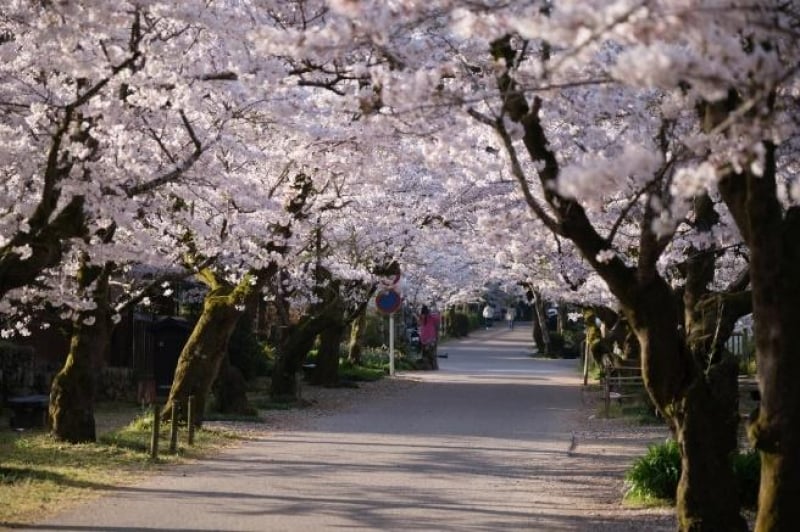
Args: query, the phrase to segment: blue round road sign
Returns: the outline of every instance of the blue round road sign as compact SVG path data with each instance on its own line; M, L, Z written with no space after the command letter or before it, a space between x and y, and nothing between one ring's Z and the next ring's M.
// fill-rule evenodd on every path
M388 289L381 292L377 295L375 301L377 310L384 314L391 314L397 311L402 306L402 298L396 290L392 289Z

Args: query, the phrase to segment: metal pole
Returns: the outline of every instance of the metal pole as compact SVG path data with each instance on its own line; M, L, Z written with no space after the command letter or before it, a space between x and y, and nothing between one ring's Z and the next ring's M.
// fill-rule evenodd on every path
M389 317L389 372L390 376L394 376L395 372L394 357L394 314L392 313Z
M588 336L584 341L584 359L583 380L583 384L585 387L588 383L589 363L589 358L590 354Z

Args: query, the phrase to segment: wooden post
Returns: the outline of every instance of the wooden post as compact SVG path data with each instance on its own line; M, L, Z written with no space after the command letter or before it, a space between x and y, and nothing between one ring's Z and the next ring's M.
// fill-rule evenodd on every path
M608 368L605 368L605 373L603 378L604 382L604 393L605 413L605 417L608 418L610 417L610 383L609 381L610 377Z
M188 445L192 446L194 442L194 415L195 417L194 408L194 397L195 396L191 395L188 397L187 408L188 437Z
M180 404L178 400L173 400L172 404L171 413L170 441L169 448L169 453L175 453L177 449L178 421L178 414L179 404Z
M156 459L158 455L158 444L160 428L160 410L158 405L155 402L152 406L153 416L151 442L150 455L152 459Z
M589 365L590 350L589 347L588 336L584 341L584 357L583 380L583 384L585 387L588 383Z

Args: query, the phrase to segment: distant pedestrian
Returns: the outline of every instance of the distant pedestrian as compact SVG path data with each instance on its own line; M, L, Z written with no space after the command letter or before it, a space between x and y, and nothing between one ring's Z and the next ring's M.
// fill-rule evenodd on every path
M438 313L431 313L427 305L422 305L418 319L419 335L424 369L429 369L434 370L438 369L437 351L438 333L438 329L440 321L440 317Z
M485 325L486 331L492 326L492 322L494 317L494 309L488 304L483 308L482 315L484 319Z
M513 331L514 325L514 321L516 317L516 310L513 306L509 306L505 314L505 318L508 324L508 328Z

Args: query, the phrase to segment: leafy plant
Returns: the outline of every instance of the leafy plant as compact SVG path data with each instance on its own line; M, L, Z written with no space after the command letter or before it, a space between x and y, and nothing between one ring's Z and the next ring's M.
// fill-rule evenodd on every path
M343 361L339 367L339 378L346 381L352 381L356 382L363 381L375 381L384 377L385 373L384 369L381 367L369 367L354 365Z
M681 472L680 451L676 442L668 439L665 443L649 446L646 454L635 461L625 476L625 499L646 502L652 502L660 500L674 501L678 482Z
M649 446L646 454L635 461L625 476L625 500L647 503L656 503L660 501L674 502L681 471L680 451L676 442L668 439L665 443ZM757 504L760 476L760 455L756 450L733 455L732 465L742 507L755 508Z
M470 321L468 315L458 312L453 312L449 317L447 331L446 331L449 336L456 338L467 336L470 330Z

